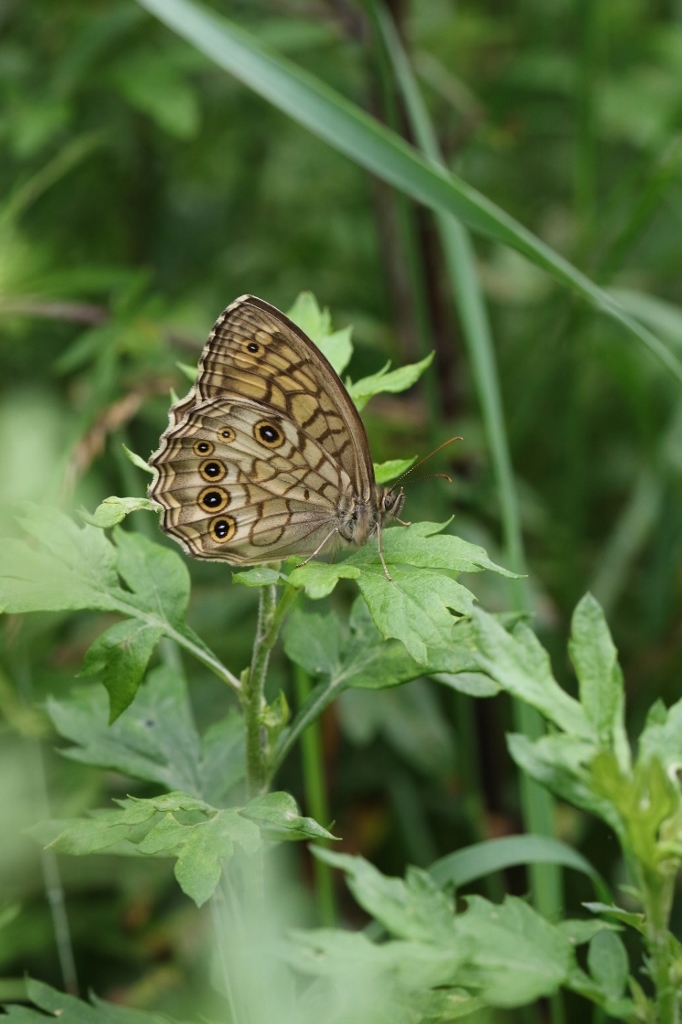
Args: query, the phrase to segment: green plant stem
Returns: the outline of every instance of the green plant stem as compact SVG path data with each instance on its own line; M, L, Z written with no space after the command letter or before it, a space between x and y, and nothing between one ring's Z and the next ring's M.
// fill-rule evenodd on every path
M675 873L667 873L663 870L645 872L642 887L646 926L646 940L651 959L651 974L656 993L657 1024L680 1024L680 1005L676 986L672 976L673 958L671 954L670 935L668 927L674 889Z
M319 718L310 724L301 737L301 749L306 801L309 812L314 819L327 827L330 819L325 783L320 724ZM316 899L320 921L322 927L336 927L337 920L332 871L331 866L315 857L313 863ZM300 665L294 664L294 673L297 704L300 710L311 693L311 678ZM321 845L328 845L322 841Z
M242 703L245 717L247 788L250 799L267 791L270 778L270 761L267 738L263 725L263 715L266 705L264 694L265 683L270 655L278 636L284 616L299 593L297 588L287 585L278 602L275 584L260 588L258 621L250 668L242 680Z

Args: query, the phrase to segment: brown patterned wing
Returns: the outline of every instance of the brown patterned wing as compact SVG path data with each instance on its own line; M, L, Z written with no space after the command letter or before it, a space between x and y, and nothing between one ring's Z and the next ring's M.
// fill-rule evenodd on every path
M209 397L187 410L187 398L181 404L184 415L171 414L169 427L162 437L160 448L149 461L156 475L148 493L164 507L162 525L191 556L238 565L263 563L294 554L311 555L337 525L339 497L353 488L349 475L317 440L295 425L290 418L261 403L245 399L229 400Z
M245 294L228 306L215 323L201 358L196 388L199 398L246 398L263 403L288 418L318 442L347 473L358 496L366 501L372 498L374 491L374 474L370 451L364 426L342 382L328 361L300 329L276 308L256 297Z

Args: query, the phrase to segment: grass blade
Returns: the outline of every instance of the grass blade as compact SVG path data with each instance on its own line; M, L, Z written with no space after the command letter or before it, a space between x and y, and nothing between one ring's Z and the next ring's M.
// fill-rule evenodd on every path
M494 203L452 173L424 157L401 138L316 77L285 58L269 51L240 27L187 0L137 0L143 7L262 97L360 165L433 210L453 214L467 226L513 248L548 272L556 282L568 287L597 309L615 320L641 341L682 385L682 363L659 339L625 312L618 302L569 262Z

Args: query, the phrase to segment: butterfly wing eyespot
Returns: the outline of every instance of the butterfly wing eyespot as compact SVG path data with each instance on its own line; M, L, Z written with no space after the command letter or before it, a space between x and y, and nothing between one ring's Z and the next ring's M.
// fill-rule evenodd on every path
M224 464L218 460L214 459L210 459L202 462L199 466L199 473L204 480L211 482L217 482L221 480L225 477L227 471Z
M230 541L236 532L236 520L231 516L222 516L211 521L209 528L209 534L216 544L224 544Z
M258 442L269 448L274 449L278 448L283 444L286 439L283 431L273 423L267 420L261 420L254 426L254 436Z
M257 342L251 341L253 342L248 343L246 347L249 352L253 354L259 354L262 352L262 348Z
M221 441L225 443L230 443L234 442L236 438L236 434L234 430L230 427L223 427L219 432L218 436Z
M195 441L192 447L195 454L201 457L210 456L215 450L213 443L209 441L200 439L200 440Z
M209 486L203 489L199 495L197 500L199 505L206 511L212 514L220 512L227 508L230 502L230 494L222 488Z

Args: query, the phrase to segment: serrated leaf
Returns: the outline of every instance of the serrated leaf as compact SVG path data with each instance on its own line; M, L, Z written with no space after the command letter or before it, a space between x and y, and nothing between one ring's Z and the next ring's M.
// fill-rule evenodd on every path
M386 877L364 858L313 847L313 852L317 858L345 872L348 886L361 907L383 924L388 933L395 937L449 945L458 939L452 902L426 872L416 868L408 868L406 879Z
M189 598L190 586L189 572L183 560L173 551L154 543L141 535L128 532L117 528L114 533L118 554L117 567L121 576L135 596L135 603L145 610L151 611L174 626L182 626Z
M102 531L88 525L80 528L68 517L57 510L26 506L21 521L26 530L39 541L39 549L21 540L4 540L0 545L0 611L17 614L29 611L75 610L85 608L110 611L119 609L119 599L125 596L119 587L116 571L116 551Z
M86 675L102 674L102 681L110 695L110 724L131 704L137 692L152 654L163 633L161 628L147 625L136 619L127 619L111 627L97 638L86 653L81 674Z
M638 742L638 759L645 764L655 758L670 772L675 772L682 768L682 699L668 709L660 702L653 706Z
M485 672L503 688L513 695L530 704L561 729L578 737L593 739L594 733L581 705L558 685L553 677L548 656L529 627L523 621L515 627L513 635L508 633L494 617L476 608L472 615L477 651L474 657L481 671Z
M508 896L502 905L495 905L480 897L467 897L468 911L457 918L458 930L474 944L469 977L464 973L464 984L471 985L487 1005L497 1007L520 1006L556 992L567 977L573 963L573 950L571 944L558 928L547 921L522 900Z
M378 393L400 393L410 388L420 377L433 360L434 353L431 353L421 361L401 367L396 370L389 372L390 362L379 371L354 383L347 383L348 391L358 410L362 410L369 400Z
M571 639L569 643L569 652L578 676L580 700L588 718L595 728L603 744L607 746L612 746L615 731L623 732L623 679L617 656L617 652L600 606L591 594L587 594L579 602L573 614Z
M221 861L229 859L237 844L249 855L255 854L261 846L260 832L257 826L243 817L234 809L224 809L207 820L190 825L180 824L170 812L150 830L139 846L141 852L158 856L165 852L177 854L178 858L174 874L183 890L200 907L210 898L220 880Z
M244 740L242 718L235 712L211 726L200 740L196 730L184 680L181 676L164 665L150 672L138 693L136 701L109 727L107 694L98 685L85 688L60 701L50 696L47 702L47 712L58 733L77 745L60 751L69 758L160 784L168 790L177 790L202 798L217 808L223 805L230 790L244 774Z
M350 361L353 351L351 339L352 327L347 327L337 331L332 331L331 318L329 310L320 308L314 295L309 292L301 292L287 314L316 345L331 364L337 373L341 375Z
M296 802L292 796L285 792L273 792L253 799L240 811L243 815L263 825L267 825L276 839L336 839L336 837L312 818L301 816Z
M112 527L118 524L129 514L136 511L143 510L158 513L163 510L161 505L147 498L125 497L110 496L101 503L92 515L84 510L79 511L82 519L90 525L104 529Z

